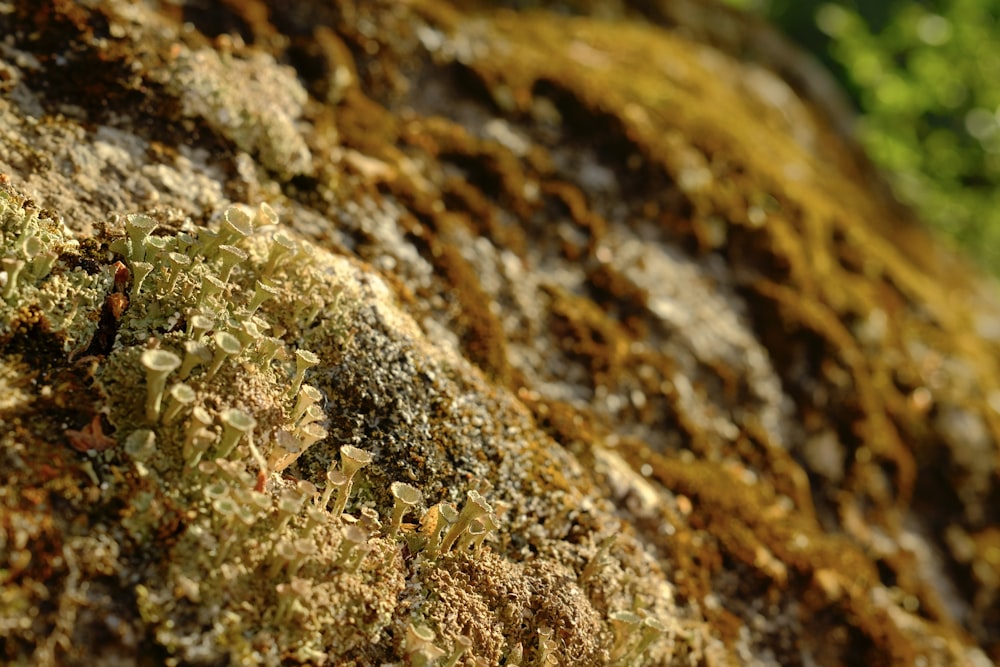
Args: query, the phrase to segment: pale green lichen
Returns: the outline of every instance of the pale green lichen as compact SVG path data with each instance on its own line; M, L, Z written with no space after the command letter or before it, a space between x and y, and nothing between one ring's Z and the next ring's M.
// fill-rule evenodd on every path
M80 265L74 265L74 259L79 259L79 244L60 223L41 216L22 200L0 189L0 256L4 261L0 271L0 337L11 333L11 328L21 322L32 323L35 319L46 328L60 333L65 352L81 352L81 345L89 341L97 327L97 315L114 277L109 271L89 272ZM35 314L28 314L34 308Z
M292 71L277 66L271 56L257 52L244 60L231 55L222 55L210 50L189 51L184 48L170 65L169 75L163 79L169 90L180 98L184 115L200 118L242 150L255 154L263 165L283 178L312 172L310 151L296 126L308 97Z

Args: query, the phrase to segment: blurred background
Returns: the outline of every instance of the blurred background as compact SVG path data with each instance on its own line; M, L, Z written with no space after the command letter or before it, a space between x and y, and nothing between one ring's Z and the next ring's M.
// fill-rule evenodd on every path
M729 4L763 15L829 66L849 93L859 114L856 132L874 161L886 171L899 198L915 206L926 221L972 253L986 269L1000 276L1000 20L1000 0L930 0L923 2L892 0L727 0Z

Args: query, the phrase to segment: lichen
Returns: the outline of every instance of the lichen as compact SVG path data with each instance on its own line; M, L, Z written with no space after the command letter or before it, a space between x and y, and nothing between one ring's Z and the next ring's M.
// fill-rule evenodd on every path
M311 154L295 124L300 121L307 94L290 71L276 66L268 54L255 53L245 60L232 55L221 55L214 50L204 49L193 52L181 48L165 73L164 84L180 99L183 115L200 119L240 148L255 155L265 167L285 178L312 173Z
M26 319L35 318L47 329L59 333L65 352L78 351L79 346L91 338L97 326L95 314L99 311L109 284L110 277L91 270L80 255L78 244L61 224L45 217L8 191L0 191L0 255L3 259L3 269L0 273L3 296L0 306L0 339L9 340Z

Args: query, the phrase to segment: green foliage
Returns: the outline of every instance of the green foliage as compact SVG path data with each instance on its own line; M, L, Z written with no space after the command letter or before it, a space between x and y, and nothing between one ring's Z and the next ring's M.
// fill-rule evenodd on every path
M928 223L957 240L981 260L996 267L1000 252L1000 44L997 40L1000 0L934 0L930 2L859 3L810 1L796 4L794 13L781 2L734 0L735 4L766 13L775 21L825 59L831 57L839 66L838 76L854 96L861 113L856 132L874 161L888 173L899 198L913 205ZM807 6L827 39L815 39L796 22Z

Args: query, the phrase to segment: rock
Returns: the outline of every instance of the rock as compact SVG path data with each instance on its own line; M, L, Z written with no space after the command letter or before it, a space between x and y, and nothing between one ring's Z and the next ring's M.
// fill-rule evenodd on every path
M1000 428L995 285L932 238L892 198L849 139L835 93L765 26L710 3L567 3L575 14L431 1L155 3L15 0L0 7L0 247L0 542L0 657L10 664L781 664L986 665L1000 657L997 445Z

